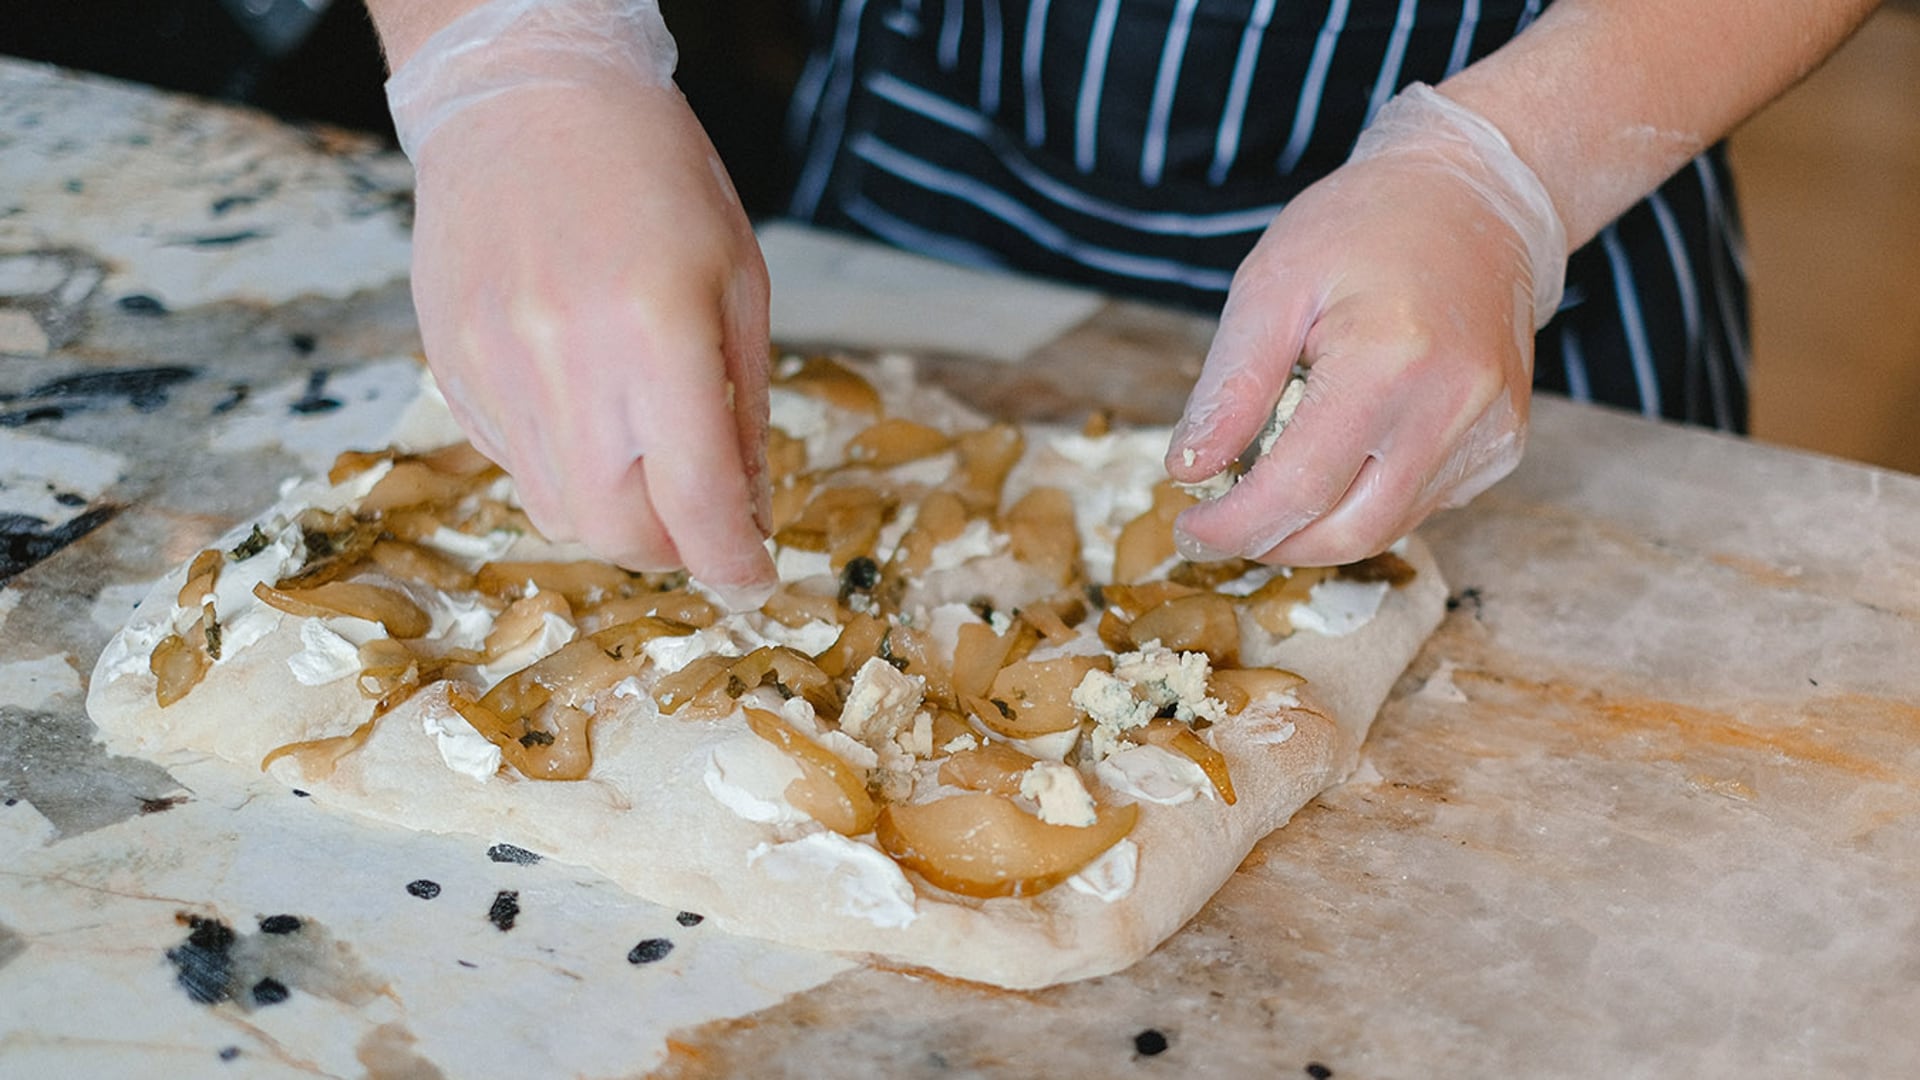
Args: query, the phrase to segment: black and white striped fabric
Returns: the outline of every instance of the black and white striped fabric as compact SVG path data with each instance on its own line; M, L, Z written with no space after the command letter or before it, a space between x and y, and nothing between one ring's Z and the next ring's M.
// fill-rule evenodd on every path
M1235 268L1288 198L1344 161L1361 128L1392 94L1411 81L1435 83L1501 45L1537 16L1541 0L810 0L818 40L793 102L790 135L800 162L792 214L954 261L1042 274L1217 312ZM1746 425L1746 305L1742 246L1725 156L1717 148L1695 161L1570 258L1564 307L1538 337L1536 384L1574 397L1740 432Z

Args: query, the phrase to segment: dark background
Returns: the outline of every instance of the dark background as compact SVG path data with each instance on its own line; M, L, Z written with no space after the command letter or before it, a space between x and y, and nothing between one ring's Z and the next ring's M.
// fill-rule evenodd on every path
M14 0L0 19L0 52L265 109L291 120L328 123L393 137L382 90L386 67L361 0L334 0L294 37L275 39L271 19L249 17L247 11L291 10L300 0ZM662 0L662 10L682 52L678 81L727 164L749 210L757 216L776 212L782 203L790 175L781 141L786 100L803 62L806 29L794 0Z

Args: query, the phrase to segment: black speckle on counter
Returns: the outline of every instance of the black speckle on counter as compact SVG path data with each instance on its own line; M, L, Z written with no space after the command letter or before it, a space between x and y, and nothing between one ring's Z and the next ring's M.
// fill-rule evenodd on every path
M253 229L246 229L228 233L202 235L186 237L174 242L174 246L188 246L208 248L230 247L254 240L269 237L271 233Z
M1453 595L1449 596L1446 602L1446 609L1450 612L1465 608L1477 619L1483 611L1483 593L1479 586L1470 586Z
M428 879L418 879L406 884L406 891L414 897L425 900L431 900L437 897L441 891L441 887L438 883Z
M1135 1035L1133 1041L1136 1052L1143 1056L1156 1056L1166 1051L1169 1045L1167 1037L1160 1030L1149 1028Z
M9 808L17 805L20 801L18 797L7 797L4 801L4 806L9 807Z
M254 1003L262 1006L282 1003L290 997L290 991L288 987L276 979L269 977L259 980L252 988L251 993Z
M218 1051L218 1056L221 1061L226 1062L230 1062L240 1057L241 1051L238 1046L227 1046Z
M91 372L57 378L30 389L20 397L27 400L79 399L65 404L69 411L100 403L100 399L125 398L137 411L150 412L166 405L168 391L177 384L195 378L200 371L178 364Z
M69 178L64 185L65 189L68 193L77 194L84 192L85 188L84 182L77 178Z
M472 962L462 959L455 961L460 966L469 969L478 970L478 965Z
M288 339L289 346L299 355L306 356L312 355L316 351L318 342L314 334L303 332L291 333Z
M1305 1074L1315 1080L1328 1080L1334 1075L1332 1069L1325 1065L1318 1062L1309 1062L1304 1069Z
M270 935L284 935L298 932L302 926L302 920L297 916L284 914L259 917L259 927L261 932Z
M165 957L176 966L176 980L192 999L203 1004L215 1004L230 998L229 982L233 965L231 950L235 937L233 930L220 920L182 913L178 918L189 927L189 935L184 943L167 951Z
M290 790L295 797L304 798L311 798L311 793L302 789L295 788Z
M226 195L215 200L209 206L210 213L216 217L222 216L236 208L253 204L259 201L259 197L255 195L245 194Z
M652 938L641 941L630 950L627 956L629 963L636 965L651 964L663 959L673 950L673 944L670 940L662 938Z
M164 303L153 296L142 294L131 294L120 297L116 302L118 307L128 313L144 316L163 316L170 313Z
M704 915L688 911L681 911L676 917L676 922L683 927L692 927L700 925L704 920Z
M63 419L72 411L80 411L52 405L41 405L0 413L0 427L14 428L44 421L55 421Z
M323 368L310 373L304 395L289 406L290 411L299 415L310 415L332 411L341 407L342 403L338 400L324 395L323 391L331 373Z
M85 497L73 492L59 492L54 495L56 503L70 508L84 506L87 501Z
M39 518L17 513L0 513L0 583L8 579L65 547L107 522L119 512L119 507L110 505L91 509L56 527L50 527ZM4 418L0 418L0 426L4 426Z
M140 809L139 814L144 815L165 812L189 801L189 797L185 795L174 795L165 797L153 798L139 797Z
M501 890L496 895L487 915L488 920L503 932L510 931L514 926L520 911L517 890Z
M543 856L511 844L497 843L488 848L487 855L493 862L520 865L534 865L541 861Z
M214 404L211 411L216 415L224 414L239 406L249 397L251 389L246 383L235 383L230 385L226 396Z

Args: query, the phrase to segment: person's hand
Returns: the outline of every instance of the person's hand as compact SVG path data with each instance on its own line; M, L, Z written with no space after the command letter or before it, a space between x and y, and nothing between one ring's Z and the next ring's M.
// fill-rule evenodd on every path
M511 472L532 522L552 539L578 541L633 570L685 567L732 604L755 606L773 586L773 567L764 547L768 283L756 241L717 156L670 78L674 50L650 4L621 0L496 0L455 22L421 48L389 85L395 114L418 174L413 290L428 360L455 415L479 449Z
M1462 504L1511 471L1521 457L1529 402L1534 332L1559 305L1566 252L1565 232L1546 190L1490 124L1429 88L1415 85L1385 106L1344 166L1300 194L1278 215L1235 276L1205 367L1171 441L1166 464L1174 479L1192 483L1223 470L1264 427L1296 361L1309 369L1302 403L1275 444L1227 495L1184 511L1175 528L1183 553L1198 560L1238 555L1300 566L1350 562L1384 550L1439 507Z

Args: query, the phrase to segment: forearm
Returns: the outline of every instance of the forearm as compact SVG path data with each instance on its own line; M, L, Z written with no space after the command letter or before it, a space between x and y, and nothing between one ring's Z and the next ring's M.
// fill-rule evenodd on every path
M366 6L382 43L391 70L397 70L439 29L481 4L485 0L366 0Z
M1439 90L1481 114L1498 127L1543 181L1561 215L1571 246L1578 247L1689 160L1808 73L1849 35L1878 4L1871 0L1561 0L1514 41L1440 85Z

